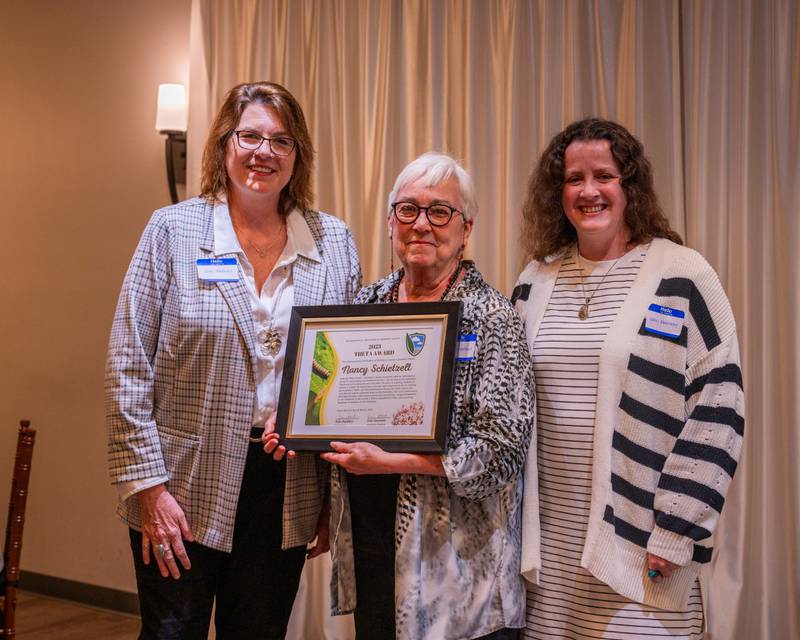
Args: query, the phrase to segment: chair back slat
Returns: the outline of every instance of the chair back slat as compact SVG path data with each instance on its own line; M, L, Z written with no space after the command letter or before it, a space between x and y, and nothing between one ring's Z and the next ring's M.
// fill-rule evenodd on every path
M18 438L9 505L4 551L6 578L2 629L0 637L7 638L15 638L15 622L16 592L19 579L22 539L32 457L36 431L31 429L29 420L21 420Z

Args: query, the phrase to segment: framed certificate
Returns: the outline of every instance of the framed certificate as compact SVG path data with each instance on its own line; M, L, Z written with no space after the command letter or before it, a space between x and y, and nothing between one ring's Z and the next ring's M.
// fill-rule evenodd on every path
M368 441L394 452L440 452L444 450L451 403L457 334L461 313L461 302L433 302L428 303L378 304L294 307L290 325L276 426L283 442L289 449L327 451L331 441Z

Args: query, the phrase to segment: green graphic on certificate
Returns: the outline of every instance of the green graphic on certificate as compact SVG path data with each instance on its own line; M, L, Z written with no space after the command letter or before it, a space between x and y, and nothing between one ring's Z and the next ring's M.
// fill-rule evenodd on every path
M319 425L324 424L324 407L338 368L338 360L336 352L325 332L317 332L315 342L305 420L305 425Z

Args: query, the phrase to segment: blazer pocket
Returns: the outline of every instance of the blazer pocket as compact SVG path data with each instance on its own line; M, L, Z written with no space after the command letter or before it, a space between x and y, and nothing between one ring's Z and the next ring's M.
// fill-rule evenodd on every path
M159 433L162 455L170 478L169 483L169 490L180 504L185 508L185 500L188 496L192 478L196 469L200 451L200 435L183 432L163 426L159 428Z

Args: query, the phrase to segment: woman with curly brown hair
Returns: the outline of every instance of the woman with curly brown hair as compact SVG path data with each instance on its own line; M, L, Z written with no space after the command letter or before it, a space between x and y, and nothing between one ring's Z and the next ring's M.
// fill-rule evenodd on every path
M736 330L732 310L715 272L699 253L684 247L664 216L654 190L651 166L639 141L616 122L591 118L571 124L551 140L531 177L524 212L524 244L531 261L521 275L512 297L525 322L536 378L537 440L528 457L525 480L522 570L529 582L526 638L630 638L639 637L702 638L704 620L699 574L712 556L712 537L741 451L744 409Z

